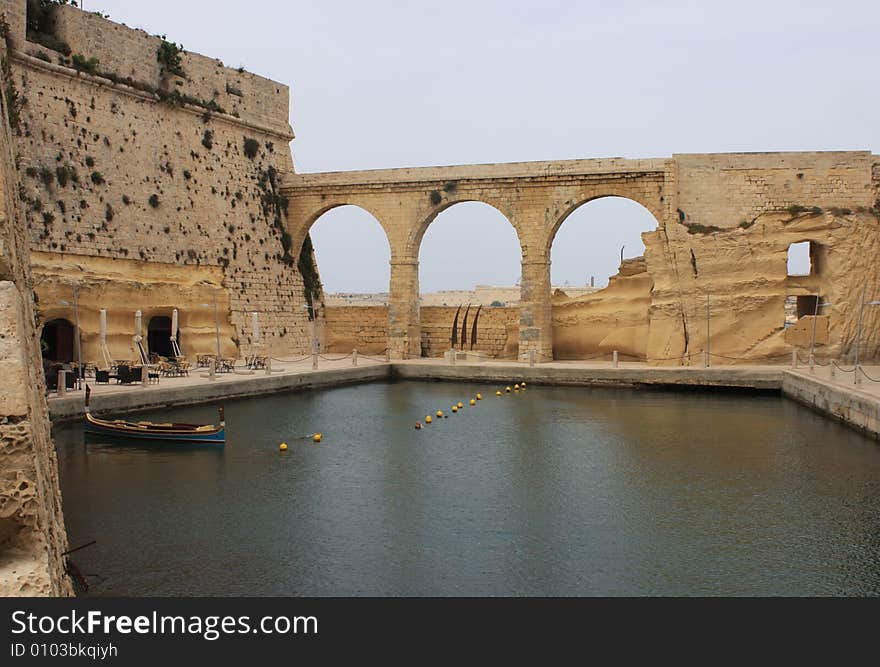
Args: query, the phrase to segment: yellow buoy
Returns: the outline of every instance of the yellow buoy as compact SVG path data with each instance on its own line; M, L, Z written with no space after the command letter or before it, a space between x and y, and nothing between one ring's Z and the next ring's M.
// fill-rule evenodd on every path
M320 443L322 439L322 433L318 432L313 435L313 441L316 443Z
M429 415L427 415L425 419L425 423L428 424L432 423L432 417Z
M422 426L421 422L417 421L415 424L415 428L416 430L420 430L422 427Z
M506 392L510 393L511 391L511 387L509 386L507 386L505 390Z
M469 402L470 406L474 406L476 405L476 401L475 399L471 399Z
M462 402L459 402L457 405L458 408L461 409L464 407Z
M520 389L520 385L519 384L515 384L514 386L514 390L518 391Z
M439 410L436 412L436 416L439 417L443 417L443 412Z
M482 400L482 395L479 393L477 393L476 396L476 400Z
M522 382L520 386L521 386L522 389L525 389L526 387L526 383L524 382Z
M454 405L453 405L451 409L451 410L453 413L457 413L458 409L458 407Z
M287 444L282 442L279 446L279 450L283 452L288 450L288 446Z
M503 393L499 390L497 391L496 392L496 396L501 396L502 394Z

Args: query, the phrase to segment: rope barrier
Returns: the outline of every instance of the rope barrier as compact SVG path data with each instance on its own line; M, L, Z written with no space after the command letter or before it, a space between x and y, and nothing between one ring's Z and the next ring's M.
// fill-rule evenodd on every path
M307 359L311 359L312 355L307 355L300 358L296 358L292 360L288 359L283 359L271 357L271 361L282 363L298 363Z
M862 366L859 366L858 369L862 374L866 378L870 381L876 383L880 383L880 379L876 379L872 377L866 372Z
M322 355L316 355L321 359L328 361L339 361L354 356L350 352L349 354L342 356L334 358L329 357Z
M833 366L839 370L844 373L850 373L855 372L855 368L850 369L846 369L840 366L834 361L832 359L831 363Z
M358 359L365 359L382 362L385 362L386 360L384 356L380 357L363 354L359 352L358 355Z

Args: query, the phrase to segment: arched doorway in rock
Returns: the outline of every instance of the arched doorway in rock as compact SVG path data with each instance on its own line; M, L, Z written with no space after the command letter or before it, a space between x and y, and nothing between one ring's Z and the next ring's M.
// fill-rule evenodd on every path
M73 362L75 358L75 326L70 322L64 319L54 319L44 325L41 335L41 347L43 359L49 361L61 363Z
M148 323L147 338L148 348L149 352L165 357L174 357L175 353L171 341L171 335L172 321L171 317L163 316L153 316ZM180 341L180 331L178 328L177 335L178 346Z

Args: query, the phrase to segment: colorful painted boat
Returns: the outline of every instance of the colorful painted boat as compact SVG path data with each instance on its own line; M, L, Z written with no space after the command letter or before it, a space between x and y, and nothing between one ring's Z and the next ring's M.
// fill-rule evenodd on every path
M111 437L148 441L164 442L191 443L223 446L225 442L225 428L224 407L219 407L220 426L179 423L158 423L146 421L108 420L96 418L90 414L89 402L91 390L87 385L86 394L84 428L87 433L103 435Z

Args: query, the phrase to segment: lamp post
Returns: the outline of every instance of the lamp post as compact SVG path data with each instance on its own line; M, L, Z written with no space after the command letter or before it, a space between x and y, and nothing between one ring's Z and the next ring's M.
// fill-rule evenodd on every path
M622 265L624 258L624 252L625 246L624 244L621 248L620 253L620 262Z

